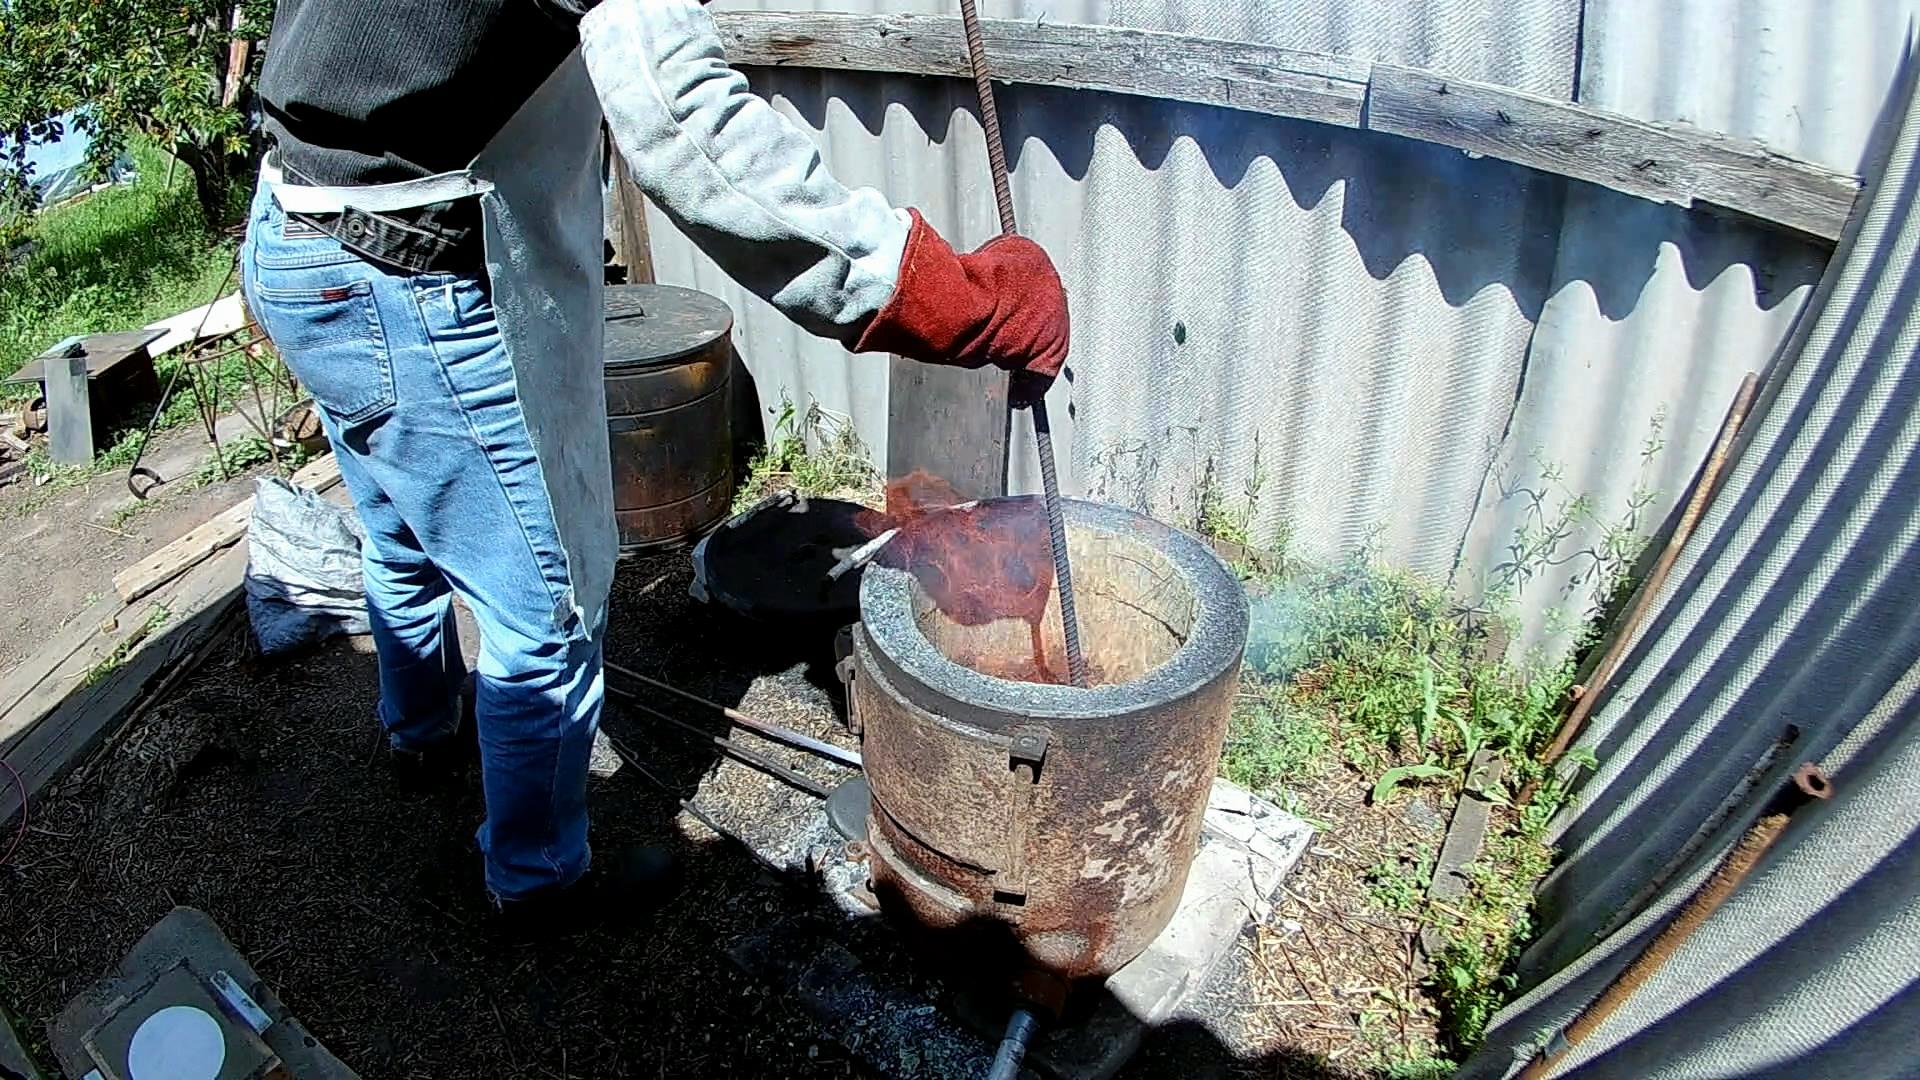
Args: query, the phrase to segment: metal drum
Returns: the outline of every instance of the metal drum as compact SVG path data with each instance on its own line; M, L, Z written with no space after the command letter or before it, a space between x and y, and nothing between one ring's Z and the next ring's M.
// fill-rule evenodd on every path
M733 491L731 371L733 314L725 303L711 295L679 287L645 284L606 288L605 377L616 520L622 554L681 544L696 538L726 514Z

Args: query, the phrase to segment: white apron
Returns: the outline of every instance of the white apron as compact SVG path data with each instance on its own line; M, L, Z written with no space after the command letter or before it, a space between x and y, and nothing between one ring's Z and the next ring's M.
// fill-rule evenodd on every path
M483 208L485 257L500 333L515 374L517 394L563 549L570 597L555 617L576 633L597 634L604 618L617 553L603 375L603 190L601 184L601 107L578 50L569 56L464 170L394 184L327 188L287 183L272 166L263 167L262 178L288 213L327 214L353 207L373 213L388 213L464 197L479 197Z

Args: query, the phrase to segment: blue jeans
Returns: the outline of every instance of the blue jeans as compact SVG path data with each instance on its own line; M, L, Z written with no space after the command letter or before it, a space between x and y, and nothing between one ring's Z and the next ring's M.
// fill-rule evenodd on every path
M489 890L504 900L577 879L589 865L585 800L588 758L604 700L598 626L579 625L551 504L518 402L514 373L499 333L486 278L451 274L395 275L361 259L325 234L288 218L264 187L254 201L241 263L248 307L315 402L365 530L364 577L380 676L380 719L396 749L419 750L455 736L461 717L459 692L466 675L450 603L457 592L474 612L481 632L475 703L487 816L478 833Z

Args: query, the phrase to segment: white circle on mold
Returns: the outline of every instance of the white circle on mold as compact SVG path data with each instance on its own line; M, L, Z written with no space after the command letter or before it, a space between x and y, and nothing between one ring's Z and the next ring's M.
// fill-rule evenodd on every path
M157 1011L140 1024L130 1041L128 1057L129 1080L215 1080L224 1062L225 1037L217 1021L204 1010L188 1005L173 1005Z

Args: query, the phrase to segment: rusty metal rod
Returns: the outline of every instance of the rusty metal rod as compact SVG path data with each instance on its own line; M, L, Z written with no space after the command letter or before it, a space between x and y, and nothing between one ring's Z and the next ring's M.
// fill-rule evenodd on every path
M1743 806L1748 804L1754 790L1766 776L1772 774L1779 761L1800 737L1798 725L1787 725L1782 736L1767 747L1749 770L1681 847L1602 928L1595 940L1609 936L1624 925L1654 897L1706 847L1727 821Z
M737 725L773 740L785 743L855 768L860 768L862 763L859 754L786 728L750 717L735 710L626 668L611 661L603 661L603 667L611 674L658 689L719 712Z
M676 718L639 701L633 693L622 688L609 686L608 690L623 699L631 707L709 741L726 755L744 764L767 773L798 789L823 799L830 793L828 787L738 743Z
M1691 491L1685 510L1630 608L1621 619L1609 645L1552 741L1539 759L1544 766L1553 767L1577 737L1629 647L1637 629L1661 591L1667 577L1717 491L1719 478L1731 453L1736 438L1755 400L1759 376L1750 372L1743 379L1722 424L1715 443ZM1523 803L1529 799L1535 785L1530 783L1519 799Z
M1039 462L1054 568L1061 604L1062 627L1071 685L1086 687L1087 673L1080 639L1049 415L1041 388L1020 386L1020 376L1015 376L1012 387L1021 391L1015 398L1028 400ZM991 82L976 0L959 0L969 62L979 102L999 220L1003 234L1012 235L1018 232L994 90Z
M1795 812L1813 801L1831 799L1832 785L1826 773L1815 764L1805 763L1796 770L1791 781L1772 799L1763 816L1746 831L1702 886L1678 910L1670 922L1565 1029L1561 1037L1551 1040L1518 1076L1518 1080L1545 1080L1560 1059L1591 1035L1661 969L1712 914L1730 898L1783 833Z

